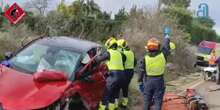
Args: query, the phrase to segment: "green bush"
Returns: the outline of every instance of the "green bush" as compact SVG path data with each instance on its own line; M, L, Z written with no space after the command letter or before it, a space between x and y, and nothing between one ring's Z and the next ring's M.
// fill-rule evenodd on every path
M27 16L24 23L33 31L37 34L39 35L50 36L72 36L90 40L95 41L101 41L105 40L110 36L114 34L120 33L122 24L127 18L127 14L124 9L122 9L115 15L115 19L111 19L111 14L104 12L102 12L98 5L93 1L91 0L92 1L78 0L80 1L75 1L70 5L68 5L68 6L61 2L61 3L56 10L49 12L46 16L34 15Z
M186 32L190 32L191 26L191 25L193 18L192 13L190 11L183 7L177 7L173 5L174 6L167 7L169 8L164 9L163 13L168 17L177 21L179 28L184 30Z
M217 35L215 31L214 29L213 31L213 29L202 24L197 20L199 19L195 19L194 21L193 19L191 30L190 34L191 32L191 40L192 42L197 44L198 43L202 41L203 40L216 41L217 37Z
M202 40L217 41L217 35L214 29L212 29L215 24L215 23L211 18L203 17L193 18L193 16L192 14L187 8L183 7L179 7L176 5L172 5L167 8L165 8L162 12L168 17L172 19L176 20L177 24L179 29L184 31L185 33L189 33L190 35L190 39L193 44L196 44L202 41Z
M3 59L4 61L5 56L4 58L4 54L0 53L0 63Z

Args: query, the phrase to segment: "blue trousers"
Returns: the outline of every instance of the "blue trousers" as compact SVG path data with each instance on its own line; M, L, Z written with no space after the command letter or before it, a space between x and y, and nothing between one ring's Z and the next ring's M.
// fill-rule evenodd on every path
M150 106L151 106L153 102L154 104L155 110L161 110L162 108L163 98L165 91L165 86L164 79L161 75L161 77L145 77L144 80L144 110L150 110Z
M125 76L126 80L125 84L122 88L123 97L128 97L128 93L129 85L133 76L134 72L133 69L131 70L125 70Z
M119 79L122 80L123 79L124 80L122 85L121 83L121 87L117 92L116 90L115 94L116 92L115 97L116 98L118 99L120 94L120 90L122 90L122 93L123 97L128 97L128 93L129 85L133 76L134 72L133 69L128 69L130 70L125 70L124 73L125 74L120 76L124 78Z
M123 77L124 75L124 71L111 71L110 70L109 75L106 80L107 84L106 82L106 89L104 94L103 99L102 101L104 105L108 105L108 103L114 103L115 101L115 94L117 94L121 87L122 88L125 84L125 79L127 79Z

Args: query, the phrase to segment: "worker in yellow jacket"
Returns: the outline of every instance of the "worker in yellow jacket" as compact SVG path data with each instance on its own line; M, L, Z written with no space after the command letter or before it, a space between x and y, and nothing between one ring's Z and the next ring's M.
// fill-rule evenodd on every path
M161 45L159 41L159 40L154 37L147 41L147 43L145 47L146 51L147 51L145 56L140 61L140 69L141 73L138 80L140 85L138 86L142 87L141 85L145 86L144 87L143 94L144 92L144 110L150 110L150 106L152 103L152 99L154 99L155 110L161 110L162 108L163 97L164 95L165 89L164 74L166 66L166 60L168 55L170 55L170 41L169 36L166 36L165 39L164 45L161 49Z
M122 93L123 97L121 101L120 100L122 107L126 107L128 104L128 93L129 85L134 73L134 68L136 64L136 60L134 52L129 48L128 44L125 39L119 39L118 41L117 39L118 49L124 56L125 54L126 60L124 64L124 76L121 76L125 78L125 84L122 85L122 89L121 87L118 91L114 92L116 93L115 98L116 99L115 104L117 108L119 104L118 102L120 101L118 100L119 98L120 90L122 90Z
M107 66L109 70L108 75L106 81L106 88L102 101L99 106L99 109L97 110L107 110L105 109L111 110L115 110L115 91L119 90L124 83L125 83L125 79L122 77L120 77L124 75L124 63L126 59L126 57L117 50L118 44L117 46L117 41L115 38L111 38L106 41L105 46L107 49L107 51L102 53L101 55L96 58L96 62L105 61L106 61Z

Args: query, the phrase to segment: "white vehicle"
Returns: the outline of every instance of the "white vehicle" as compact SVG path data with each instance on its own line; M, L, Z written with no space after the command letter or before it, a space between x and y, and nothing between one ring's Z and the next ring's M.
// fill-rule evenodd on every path
M218 85L220 81L219 74L219 70L218 66L212 66L214 67L210 66L209 67L205 67L203 70L203 76L204 80L209 80L216 81L216 82Z

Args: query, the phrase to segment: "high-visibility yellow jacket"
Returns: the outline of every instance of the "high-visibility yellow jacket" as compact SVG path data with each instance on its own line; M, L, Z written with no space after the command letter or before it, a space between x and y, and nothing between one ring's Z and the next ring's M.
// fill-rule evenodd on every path
M151 57L148 55L145 56L145 69L147 70L145 70L147 74L147 76L159 76L164 74L166 64L166 60L164 55L162 52L156 56L152 57Z
M125 69L134 69L135 56L133 51L129 50L124 50L123 53L126 57L125 66L124 64Z
M111 49L106 50L108 51L110 55L110 59L106 62L107 65L109 70L111 71L112 70L124 70L124 67L121 53L117 50Z

